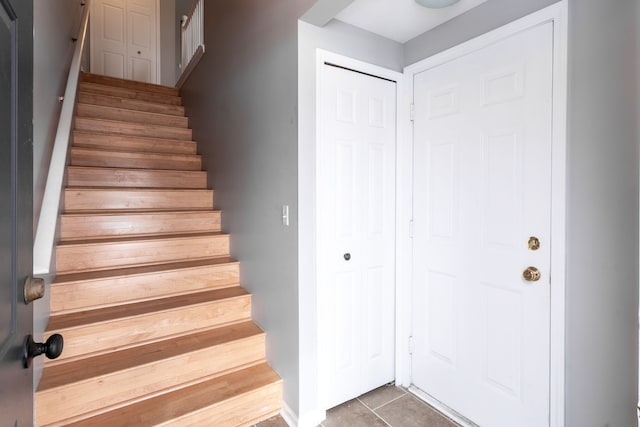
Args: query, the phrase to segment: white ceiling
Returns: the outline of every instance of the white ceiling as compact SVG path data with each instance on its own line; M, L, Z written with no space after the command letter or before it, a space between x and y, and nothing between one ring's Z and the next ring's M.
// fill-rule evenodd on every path
M351 4L336 15L336 19L385 37L398 42L403 43L477 6L487 0L462 0L451 6L440 9L430 9L420 6L413 0L354 0Z

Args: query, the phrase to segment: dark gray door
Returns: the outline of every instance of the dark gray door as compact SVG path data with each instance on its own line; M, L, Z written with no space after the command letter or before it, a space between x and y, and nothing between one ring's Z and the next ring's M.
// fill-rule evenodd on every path
M0 426L21 426L29 427L33 425L33 415L32 369L23 369L21 358L24 339L32 330L32 308L23 303L23 286L32 269L32 226L32 98L33 76L33 0L0 0Z

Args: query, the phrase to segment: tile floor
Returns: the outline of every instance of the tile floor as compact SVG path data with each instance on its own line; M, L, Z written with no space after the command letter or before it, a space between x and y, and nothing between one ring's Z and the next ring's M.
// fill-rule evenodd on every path
M401 388L390 385L381 387L336 407L331 409L327 413L327 419L318 427L458 427L458 424L450 420L427 404ZM256 425L255 427L288 427L286 422L281 417L277 416Z

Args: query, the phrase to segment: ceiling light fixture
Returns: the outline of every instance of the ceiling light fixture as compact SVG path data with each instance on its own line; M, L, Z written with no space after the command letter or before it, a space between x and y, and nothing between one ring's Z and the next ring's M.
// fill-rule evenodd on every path
M415 2L425 7L434 9L438 9L450 6L458 2L460 0L415 0Z

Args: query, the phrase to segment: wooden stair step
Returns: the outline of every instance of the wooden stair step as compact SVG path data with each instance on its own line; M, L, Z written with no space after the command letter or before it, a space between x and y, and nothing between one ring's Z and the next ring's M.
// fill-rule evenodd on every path
M150 209L165 210L213 208L213 190L195 189L190 190L182 189L120 189L69 187L64 190L64 203L66 212L70 213L81 211L130 209Z
M198 171L202 170L202 165L201 156L193 154L177 154L128 152L124 151L112 151L101 149L82 148L73 146L71 149L71 166L80 166L112 167L123 168L148 169L179 170L185 170Z
M176 116L185 116L185 110L183 106L179 105L173 105L154 102L140 101L133 99L129 99L87 92L79 92L78 99L80 103L105 106L133 110L155 113L175 115Z
M239 286L236 286L116 306L51 316L45 334L45 338L54 333L61 333L64 338L64 349L59 358L45 361L45 366L52 366L91 356L110 353L132 347L197 332L231 323L250 320L251 299L249 294Z
M76 113L78 117L83 117L117 121L121 121L135 123L140 123L150 125L168 126L186 128L188 127L188 119L187 117L125 109L121 108L81 103L77 103Z
M62 241L67 241L79 239L90 239L123 236L157 235L168 234L203 232L219 232L221 228L221 211L146 211L123 213L110 211L100 212L78 213L71 214L65 213L60 216L60 237Z
M178 96L162 94L112 86L86 82L81 82L78 89L82 92L93 93L103 95L111 96L140 101L160 103L164 104L182 106L182 99Z
M107 168L80 166L67 166L67 172L68 186L99 187L122 187L145 188L174 188L207 189L207 173L203 171L160 170L148 169Z
M75 129L81 131L115 134L122 135L160 138L184 140L192 140L192 130L187 128L174 127L155 125L150 125L109 120L81 117L76 117L75 122Z
M91 426L96 427L122 427L129 426L144 427L161 425L165 426L198 427L202 426L231 427L252 425L277 414L279 410L282 391L282 382L275 372L266 364L260 364L199 383L126 406L80 421L67 423L69 427Z
M36 396L38 425L45 425L96 411L104 407L120 404L187 383L217 376L240 366L264 362L265 344L264 334L253 322L247 321L128 349L45 368ZM170 372L170 375L150 375L151 372Z
M131 237L62 242L56 246L56 263L58 272L74 272L98 269L107 269L128 266L144 265L200 258L209 258L219 256L227 256L229 252L229 235L220 233L204 233L200 234L185 234L179 235Z
M58 274L50 288L50 305L52 314L66 313L83 310L107 307L119 304L135 302L237 285L239 281L239 263L230 257L216 257L161 264L77 273Z
M137 81L124 79L102 75L83 72L81 75L81 82L93 83L142 91L156 93L173 96L179 96L179 91L176 87L172 87Z
M73 131L73 146L76 147L129 152L181 154L196 154L197 148L195 141L178 140L120 135L90 132Z

